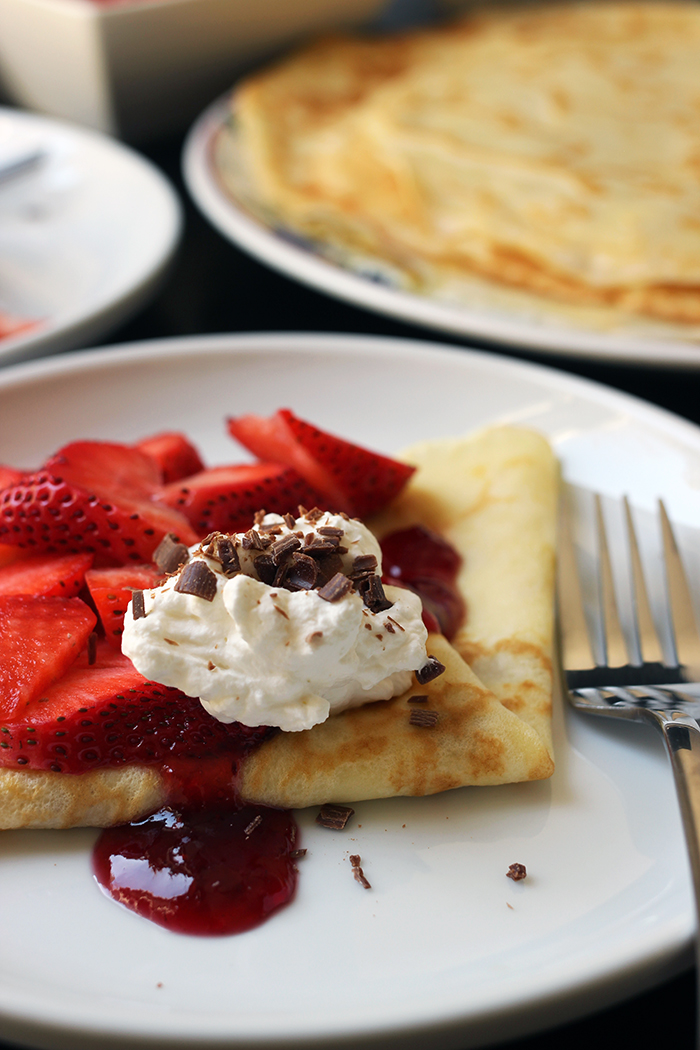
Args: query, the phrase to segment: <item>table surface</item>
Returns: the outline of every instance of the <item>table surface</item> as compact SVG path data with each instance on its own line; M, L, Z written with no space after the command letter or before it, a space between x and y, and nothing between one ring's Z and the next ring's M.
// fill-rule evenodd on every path
M168 279L156 297L139 315L104 339L104 344L195 334L265 331L320 331L395 336L474 346L534 361L601 382L647 400L700 424L700 371L636 368L532 353L473 340L467 341L385 318L316 293L266 268L230 244L208 225L188 198L179 173L181 141L177 139L153 144L141 150L165 172L178 189L185 205L186 218L183 244ZM617 1037L637 1050L668 1045L675 1050L689 1050L695 1046L695 973L691 970L649 992L571 1024L529 1037L500 1044L495 1050L552 1050L563 1046L570 1050L592 1046ZM11 1050L11 1045L0 1041L0 1050Z

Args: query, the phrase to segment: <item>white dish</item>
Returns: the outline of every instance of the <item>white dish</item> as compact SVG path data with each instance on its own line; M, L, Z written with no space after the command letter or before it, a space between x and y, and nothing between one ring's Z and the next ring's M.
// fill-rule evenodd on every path
M356 823L340 834L314 825L315 810L299 814L306 855L295 901L266 924L237 938L180 938L123 910L98 892L89 870L94 831L6 832L0 836L0 1027L4 1039L51 1048L96 1049L104 1045L174 1048L276 1048L466 1048L555 1024L649 986L687 965L694 921L689 875L670 769L657 736L639 726L611 725L565 711L558 699L555 718L557 770L549 782L456 791L435 797L358 803ZM485 423L513 421L538 428L552 439L569 480L614 496L625 491L644 513L662 493L683 537L700 518L700 430L668 413L600 386L544 368L481 353L379 338L266 334L169 340L43 360L0 372L0 443L5 461L30 467L71 437L128 440L172 426L188 431L211 464L243 458L224 431L224 416L245 411L268 413L285 404L322 426L387 452L423 438L464 432ZM373 890L363 891L350 875L350 853L359 853ZM514 885L504 874L513 861L526 864L529 878Z
M18 175L0 182L0 310L37 321L37 326L0 341L0 363L83 346L95 340L139 308L156 289L179 242L182 222L180 202L167 180L144 158L109 138L60 122L0 107L0 153L38 146L44 159Z
M700 327L622 317L608 309L563 306L517 290L498 289L494 284L478 278L465 279L458 289L452 288L439 298L402 290L403 278L399 271L380 260L342 253L326 245L308 242L288 230L260 203L241 170L235 134L222 134L231 122L228 97L211 104L194 125L185 144L182 166L187 187L203 213L224 236L265 263L296 280L356 305L430 328L548 354L577 356L642 365L700 368Z

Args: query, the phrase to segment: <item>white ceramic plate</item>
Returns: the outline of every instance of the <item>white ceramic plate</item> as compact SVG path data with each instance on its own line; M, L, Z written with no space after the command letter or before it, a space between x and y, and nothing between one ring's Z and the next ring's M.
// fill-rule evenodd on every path
M398 270L382 261L342 253L328 245L307 242L290 232L261 204L241 169L235 135L222 134L231 124L228 98L220 99L207 109L191 129L183 153L183 172L189 191L204 214L224 236L265 263L296 280L356 305L413 323L459 335L555 355L572 355L641 365L700 368L700 328L626 317L607 309L563 306L517 290L499 289L488 281L470 278L434 297L403 290L406 280Z
M87 345L131 314L154 292L178 243L181 229L181 203L167 181L148 161L110 138L54 120L0 107L0 166L4 156L38 148L44 153L41 162L13 178L0 180L0 310L37 321L37 325L10 338L0 339L0 363Z
M93 830L0 834L0 1030L4 1039L51 1048L151 1047L250 1048L465 1048L560 1022L675 974L686 963L694 922L689 877L670 771L657 736L642 726L612 725L564 711L558 700L555 719L557 770L550 782L455 791L431 798L362 802L354 824L341 834L316 827L312 810L298 814L305 848L297 898L265 925L238 937L209 940L176 936L122 909L99 893L89 870ZM210 463L233 462L241 455L223 429L226 414L272 411L287 404L319 425L388 452L422 438L458 434L487 423L514 421L541 429L554 443L568 479L612 496L626 491L642 514L663 494L683 536L700 518L700 430L671 415L603 387L543 368L477 352L378 338L264 335L171 340L42 360L0 372L0 447L7 462L30 466L72 437L131 440L166 427L186 429ZM363 890L351 876L348 854L359 853L373 890ZM514 885L504 874L513 861L526 864L528 879Z

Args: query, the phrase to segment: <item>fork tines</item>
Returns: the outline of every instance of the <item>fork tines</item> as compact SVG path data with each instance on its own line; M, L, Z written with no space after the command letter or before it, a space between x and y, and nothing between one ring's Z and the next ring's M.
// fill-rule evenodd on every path
M569 500L563 500L558 573L558 595L563 667L570 687L667 684L700 680L700 640L689 586L667 513L660 500L659 507L665 573L666 601L654 620L631 509L626 497L624 501L625 536L629 569L628 634L624 631L619 613L608 538L600 495L595 494L594 500L597 559L597 600L590 616L599 628L599 645L604 650L597 659L592 643L573 536ZM662 624L675 650L666 660L655 623Z

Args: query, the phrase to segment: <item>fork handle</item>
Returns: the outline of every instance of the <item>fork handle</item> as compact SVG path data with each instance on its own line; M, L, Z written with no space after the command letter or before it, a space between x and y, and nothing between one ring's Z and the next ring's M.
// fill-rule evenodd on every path
M671 760L689 856L696 906L696 917L700 925L700 729L694 718L677 711L663 714L660 720L664 738ZM698 1011L696 1038L700 1047L700 936L696 931L695 942L696 972Z
M698 912L700 915L700 728L696 720L680 712L676 711L667 713L662 719L662 730L672 764L683 823L686 836Z

